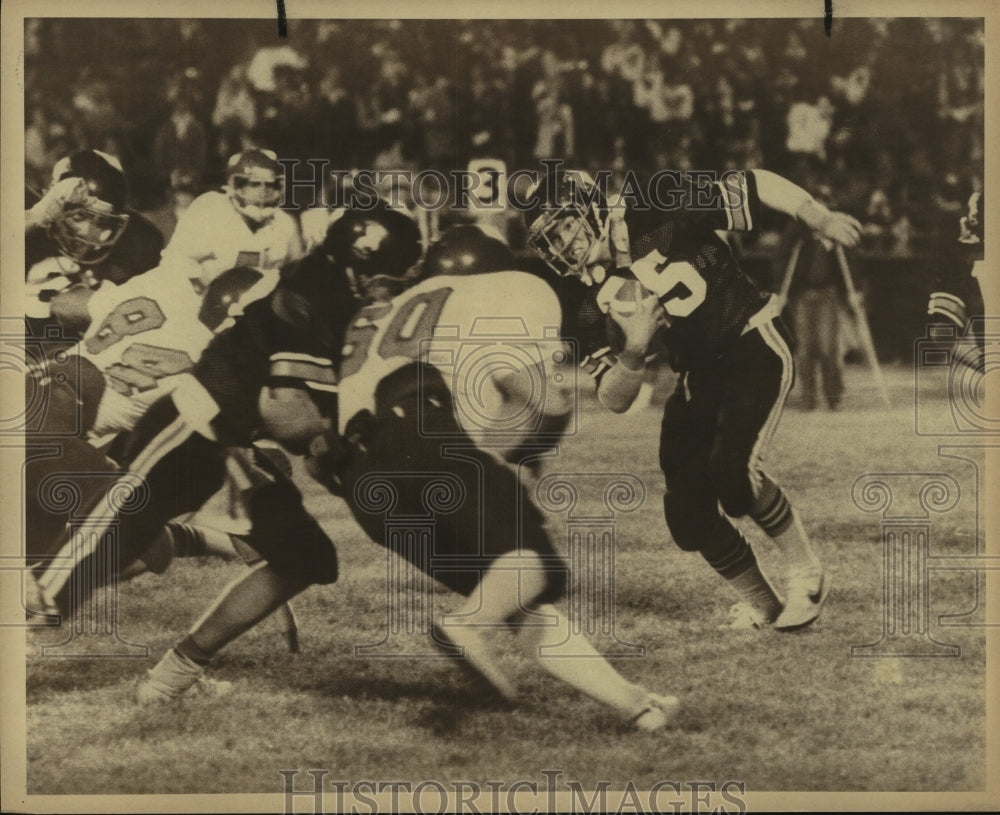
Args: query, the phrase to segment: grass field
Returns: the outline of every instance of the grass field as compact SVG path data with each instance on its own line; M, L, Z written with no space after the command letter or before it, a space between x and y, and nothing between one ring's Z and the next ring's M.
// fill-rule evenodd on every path
M510 712L470 695L468 677L447 660L356 659L353 647L378 641L385 626L385 551L365 540L334 499L303 481L308 503L340 546L342 577L336 586L314 588L296 600L303 650L292 658L271 620L222 651L212 675L235 682L234 693L222 700L195 698L154 710L137 708L130 699L135 683L242 566L217 560L178 560L162 577L144 576L122 587L122 636L150 646L151 659L63 660L40 658L40 645L59 639L57 632L35 632L28 639L28 791L34 793L281 792L280 770L324 768L336 779L541 780L540 770L556 768L588 787L605 778L617 789L631 781L641 790L663 779L740 779L749 790L976 790L985 786L985 649L982 629L938 628L937 615L973 610L977 577L970 571L935 572L931 579L931 631L937 639L962 646L960 659L851 657L851 646L878 640L882 627L881 515L859 511L850 497L854 479L867 472L950 473L963 487L957 507L931 519L931 553L971 554L978 534L974 466L937 454L941 439L915 436L912 372L888 371L894 408L881 409L867 371L852 368L846 408L838 413L787 411L768 458L768 469L796 502L834 583L824 615L812 629L793 634L722 629L732 598L699 556L680 552L668 539L661 513L662 480L656 462L659 410L615 418L587 400L581 407L579 436L567 441L549 472L632 472L648 487L644 508L619 518L617 533L617 631L620 639L645 646L645 657L616 662L626 676L684 700L678 729L651 734L624 731L613 714L522 664L524 701ZM946 416L942 376L921 391L921 408ZM774 555L759 531L745 527L766 569ZM552 534L566 540L561 518L552 516ZM442 591L435 599L444 607L455 606L457 598Z

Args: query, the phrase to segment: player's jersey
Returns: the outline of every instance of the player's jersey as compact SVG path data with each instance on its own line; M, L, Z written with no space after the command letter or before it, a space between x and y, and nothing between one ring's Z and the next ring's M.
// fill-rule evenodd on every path
M277 209L272 218L255 229L236 211L224 193L211 191L196 198L184 213L163 253L163 264L172 267L177 274L192 279L198 278L206 286L223 271L239 266L267 269L278 268L304 254L297 224L288 213Z
M967 319L972 316L979 316L985 313L983 293L992 290L986 277L988 268L984 262L984 205L982 193L974 193L968 200L967 211L960 220L956 233L947 233L944 243L938 250L929 268L928 283L930 290L928 313L935 320L942 318L955 323L959 329L965 330Z
M623 340L621 331L608 314L608 303L614 298L623 274L634 276L660 299L665 327L657 333L650 351L666 356L675 370L683 371L720 355L741 334L750 318L767 306L769 298L745 274L726 243L716 234L716 230L750 230L758 220L761 206L751 173L730 173L708 188L709 197L699 209L691 208L690 188L677 184L671 192L665 179L657 188L660 201L674 203L671 208L634 207L613 209L612 235L629 247L630 261L589 286L573 276L550 281L563 306L563 335L575 343L580 367L598 381L615 362Z
M365 409L376 414L376 394L380 384L396 371L418 362L437 369L446 385L457 423L475 441L503 432L518 433L525 418L506 406L498 382L506 375L538 366L536 376L547 376L546 370L558 362L563 347L559 338L561 315L559 300L544 280L522 272L511 271L469 276L436 276L421 282L387 303L365 306L351 322L346 338L341 367L339 426L342 433L354 415Z
M187 403L185 393L174 394L179 408L194 421L209 422L224 443L244 445L252 441L262 424L258 406L261 388L267 385L307 388L323 414L335 420L337 372L347 324L362 304L355 295L346 273L317 250L282 269L279 284L269 296L250 305L233 327L212 339L194 370L194 376L215 404Z
M129 430L154 401L172 390L179 374L189 373L213 334L198 318L201 299L188 281L178 279L171 269L160 267L119 286L107 282L96 290L88 302L91 324L73 351L96 366L104 375L106 386L93 429L95 436Z
M629 208L624 215L631 252L631 273L657 295L663 307L668 325L661 335L669 350L671 365L677 370L684 370L721 354L740 334L751 316L762 309L769 298L745 274L726 243L716 234L715 230L750 231L759 219L762 206L758 197L752 172L732 172L706 188L704 201L686 185L677 185L673 195L675 206L668 210L652 208ZM659 185L659 200L670 201L671 192L666 182Z
M239 309L268 294L278 282L278 272L242 274L253 270L234 270L228 274L239 277L225 294L239 305L229 304L230 317L217 325L205 321L206 300L195 291L189 280L180 279L172 269L160 267L117 286L106 282L93 293L86 304L91 320L82 340L70 350L90 363L104 376L105 386L90 432L97 437L132 429L136 422L157 399L175 389L182 374L190 373L216 332L233 324ZM216 288L231 279L224 276L217 280ZM215 298L214 286L205 297Z

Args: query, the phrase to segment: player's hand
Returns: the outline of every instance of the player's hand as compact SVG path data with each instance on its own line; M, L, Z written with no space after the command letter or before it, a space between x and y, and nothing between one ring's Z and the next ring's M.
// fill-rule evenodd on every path
M335 495L342 496L343 490L340 475L341 470L350 458L350 451L336 432L332 430L314 437L310 442L303 461L307 473L314 479Z
M655 334L662 324L662 308L656 296L650 293L636 301L634 310L624 311L615 308L613 304L609 309L609 314L622 331L625 339L624 352L644 357Z
M798 213L799 220L813 231L814 235L819 239L828 251L837 245L852 249L860 243L863 227L857 219L845 213L832 211L815 201L809 201Z
M68 205L82 205L89 199L88 187L84 179L77 177L64 179L54 184L32 208L27 211L26 218L27 226L48 227L60 216Z
M855 218L845 213L837 212L831 212L828 220L824 224L818 235L825 248L829 250L836 244L848 248L854 248L860 243L862 231L862 224Z

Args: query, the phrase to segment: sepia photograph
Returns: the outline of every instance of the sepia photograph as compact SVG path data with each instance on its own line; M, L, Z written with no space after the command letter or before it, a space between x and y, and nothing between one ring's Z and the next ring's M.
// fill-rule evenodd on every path
M1000 455L1000 288L985 207L994 178L998 2L695 2L584 4L244 1L213 4L22 0L2 6L0 365L0 795L4 812L676 812L990 810L1000 806L996 718L1000 572L996 514Z

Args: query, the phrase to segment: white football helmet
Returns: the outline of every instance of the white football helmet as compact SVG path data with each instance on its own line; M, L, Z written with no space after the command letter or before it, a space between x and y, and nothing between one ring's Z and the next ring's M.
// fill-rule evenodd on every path
M227 166L227 190L231 203L238 212L249 220L257 224L261 224L273 217L284 197L284 179L283 168L273 151L256 148L250 148L231 157Z

